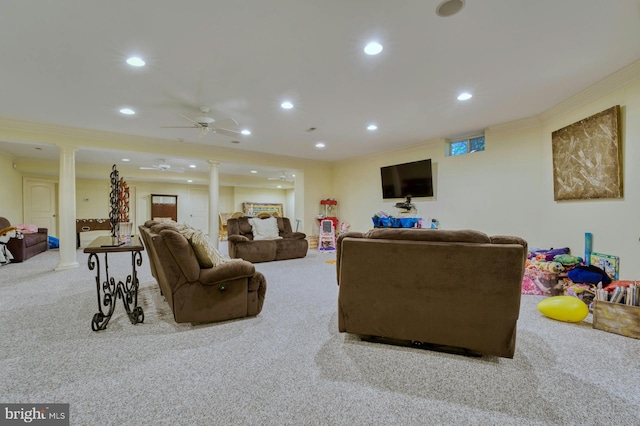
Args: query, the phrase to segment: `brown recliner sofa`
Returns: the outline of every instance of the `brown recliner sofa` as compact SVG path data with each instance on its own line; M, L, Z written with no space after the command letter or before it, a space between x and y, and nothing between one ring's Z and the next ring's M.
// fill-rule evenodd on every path
M38 228L37 233L23 233L21 238L11 238L6 246L13 256L12 262L21 262L47 250L48 248L48 228ZM0 230L11 227L10 221L3 217L0 217Z
M515 236L491 236L472 230L400 229L374 229L366 233L351 232L339 235L337 243L338 319L339 331L368 337L373 336L409 342L418 342L464 349L477 353L513 358L515 350L517 321L519 314L522 281L527 253L527 241Z
M190 243L184 235L173 225L150 220L138 227L149 259L151 271L172 311L176 322L206 323L258 315L262 311L267 285L264 275L256 270L252 263L245 261L232 261L209 268L202 268Z
M308 242L304 233L292 231L290 220L285 217L272 218L277 220L279 235L282 238L269 240L255 240L250 222L251 217L244 216L236 218L229 218L227 222L228 246L228 250L230 258L242 259L255 263L298 258L302 258L306 256L308 249ZM267 218L258 220L266 220Z

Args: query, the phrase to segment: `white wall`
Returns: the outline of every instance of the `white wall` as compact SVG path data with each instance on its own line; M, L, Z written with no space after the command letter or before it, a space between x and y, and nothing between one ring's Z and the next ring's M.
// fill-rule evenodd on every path
M434 160L434 198L414 199L419 215L426 219L437 218L445 229L475 229L491 234L509 234L524 237L531 247L569 247L575 256L584 256L584 232L593 232L593 251L620 256L620 279L640 279L640 250L638 217L640 213L640 169L634 166L640 163L640 77L620 85L616 90L603 91L607 81L587 94L581 93L579 99L593 99L577 106L575 99L538 117L492 127L486 131L486 151L454 157L444 157L444 140L433 140L407 148L336 163L334 172L336 196L340 202L340 219L351 224L351 230L366 231L372 227L371 216L381 209L396 216L395 202L384 202L381 195L380 166L428 158ZM551 144L551 132L617 104L621 105L624 195L622 199L568 201L554 202Z
M550 245L559 246L570 246L575 255L584 256L584 232L593 233L593 251L620 256L620 279L640 279L640 241L640 218L640 169L638 165L640 161L640 78L607 93L588 103L567 113L549 118L543 124L541 141L543 156L540 166L543 171L541 186L545 189L538 202L541 218L540 239ZM556 202L553 199L553 175L551 145L551 132L611 107L615 105L621 105L623 174L623 199L610 199Z
M12 224L18 224L23 223L23 205L22 196L23 190L22 175L13 168L13 158L0 150L0 216L5 217Z

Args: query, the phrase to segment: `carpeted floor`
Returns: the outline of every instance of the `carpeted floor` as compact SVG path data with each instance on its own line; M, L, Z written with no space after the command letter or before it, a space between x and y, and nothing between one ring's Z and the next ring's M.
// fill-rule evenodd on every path
M560 323L541 316L536 309L540 296L523 296L515 359L467 356L367 342L337 332L335 265L326 261L335 259L335 254L310 250L306 258L255 265L267 277L268 287L264 308L258 317L205 325L176 324L150 273L146 253L139 274L141 285L140 298L146 318L143 324L131 325L120 302L106 331L92 332L90 324L97 307L94 276L86 267L86 255L78 251L79 269L53 272L58 260L57 251L49 251L22 263L0 267L0 403L70 403L71 425L556 425L640 425L640 341L592 329L590 316L579 324ZM128 273L129 255L110 255L110 270L117 279Z

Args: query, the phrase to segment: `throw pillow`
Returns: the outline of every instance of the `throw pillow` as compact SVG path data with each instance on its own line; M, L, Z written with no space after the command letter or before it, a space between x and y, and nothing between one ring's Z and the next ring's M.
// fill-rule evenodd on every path
M280 239L278 225L276 217L270 217L266 219L252 218L247 221L251 224L254 241L255 240L267 240Z
M230 261L232 260L227 258L219 252L208 236L199 230L189 229L183 229L181 232L190 243L195 253L201 268L211 268Z

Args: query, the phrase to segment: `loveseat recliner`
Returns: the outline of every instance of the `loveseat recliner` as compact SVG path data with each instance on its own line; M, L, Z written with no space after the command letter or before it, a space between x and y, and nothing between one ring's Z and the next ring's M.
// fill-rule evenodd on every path
M38 228L36 233L22 233L22 238L12 238L7 242L6 246L13 256L12 262L21 262L47 250L48 248L48 228ZM0 230L11 227L9 220L3 217L0 217Z
M230 261L211 267L201 267L193 247L187 238L172 224L150 220L138 227L149 259L151 271L172 311L176 322L206 323L258 315L262 311L267 285L264 275L256 270L252 263L245 261Z
M230 258L237 258L249 261L253 263L299 258L305 257L308 250L308 242L304 233L292 231L290 220L285 217L274 217L261 219L255 218L257 220L276 220L278 229L278 239L258 240L254 238L252 227L250 223L251 217L243 216L236 218L229 218L227 222L228 246L228 250Z
M489 236L481 232L469 230L405 229L380 228L365 233L351 232L338 236L336 256L337 279L339 287L338 306L338 331L358 335L432 344L466 349L478 353L513 358L515 349L517 320L519 315L521 288L527 254L527 241L515 236Z

